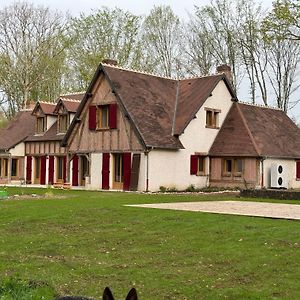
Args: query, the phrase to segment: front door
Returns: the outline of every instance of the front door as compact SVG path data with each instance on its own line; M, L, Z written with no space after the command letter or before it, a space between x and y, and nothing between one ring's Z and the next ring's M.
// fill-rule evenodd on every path
M85 186L86 177L89 176L89 162L86 156L81 156L81 174L80 172L81 178L80 176L81 181L81 185L84 186Z
M114 169L113 176L113 189L122 190L123 190L124 175L123 164L123 155L119 153L113 155L114 159L113 160L113 171Z

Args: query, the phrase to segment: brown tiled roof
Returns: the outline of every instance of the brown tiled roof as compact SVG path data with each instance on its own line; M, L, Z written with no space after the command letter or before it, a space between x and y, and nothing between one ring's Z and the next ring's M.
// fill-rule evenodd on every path
M233 96L235 98L234 94L224 74L200 78L185 80L177 80L124 69L110 65L100 64L89 87L85 96L79 107L76 115L62 143L66 144L71 133L88 99L88 96L92 89L98 78L103 72L110 83L113 91L119 100L119 103L135 129L138 136L145 147L163 148L172 149L184 148L177 136L182 132L211 93L220 80L224 80Z
M65 134L57 134L57 121L43 134L33 134L26 139L26 142L33 141L60 141L63 139L64 135Z
M234 103L231 108L227 115L221 128L209 152L209 155L214 156L244 156L257 157L258 153L253 143L249 130L248 130L240 112L238 108L238 103Z
M245 104L237 103L234 104L225 120L221 129L210 150L209 154L213 156L255 156L266 157L289 158L300 158L300 130L284 112L277 109L273 109Z
M177 86L177 81L169 79L150 75L121 69L105 65L103 68L106 75L111 83L113 89L121 101L134 124L137 128L146 146L150 147L169 148L183 148L178 138L171 135L174 115Z
M56 103L41 102L37 102L33 111L33 115L39 107L40 107L45 115L52 115L54 114L54 110L56 106Z
M80 100L75 100L60 98L58 101L56 106L54 110L54 113L57 114L59 109L60 105L63 105L67 111L72 113L76 113L77 110L80 104Z
M215 75L202 77L182 80L179 82L178 99L176 113L176 121L174 130L174 134L182 134L184 130L189 123L210 95L218 83L223 79L227 86L234 100L237 99L227 79L224 74Z
M32 115L32 111L26 110L17 113L14 119L11 120L6 128L0 130L0 150L7 150L13 147L24 140L35 131L35 126L36 118Z

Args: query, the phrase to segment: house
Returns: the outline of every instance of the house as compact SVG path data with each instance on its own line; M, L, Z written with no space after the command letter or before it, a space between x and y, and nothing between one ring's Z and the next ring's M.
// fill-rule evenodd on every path
M69 128L62 141L62 146L66 147L70 157L68 167L69 173L68 178L73 186L85 185L89 188L100 189L154 191L159 190L160 186L173 187L184 189L192 184L198 187L209 186L210 164L209 151L232 105L237 101L236 96L227 77L223 72L215 75L188 79L178 80L156 76L137 71L127 70L111 64L101 63L98 68Z
M24 180L24 162L25 144L24 140L34 131L35 125L35 118L31 115L33 110L22 110L17 113L14 119L11 120L6 128L0 130L0 184L19 183Z
M300 188L300 131L297 125L281 110L272 108L256 106L240 103L234 103L231 108L209 152L211 162L210 181L210 185L215 186L224 186L248 188L262 187L271 188L272 166L281 166L282 170L282 175L277 178L284 181L280 185L287 188Z
M35 120L35 129L31 135L26 138L25 143L26 173L26 179L27 183L46 185L59 184L64 184L66 180L67 153L65 148L60 145L63 138L68 128L70 123L75 115L77 109L83 96L82 92L77 94L70 94L60 96L56 103L38 102L33 110L32 114Z

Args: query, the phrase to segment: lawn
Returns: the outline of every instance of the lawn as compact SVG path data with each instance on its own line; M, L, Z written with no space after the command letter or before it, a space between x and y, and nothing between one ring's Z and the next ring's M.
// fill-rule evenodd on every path
M9 194L37 194L36 199L8 200L0 200L0 299L41 299L41 291L45 295L44 299L52 299L54 292L61 295L71 294L82 295L99 299L105 286L111 287L117 299L124 299L129 289L135 285L141 300L162 299L300 299L300 222L296 221L203 213L127 207L124 204L189 201L234 200L236 196L206 195L153 195L126 193L48 190L42 189L8 188ZM25 293L18 297L5 296L5 282L14 280L19 277L25 285L30 282L33 287L42 290L26 298ZM47 198L39 197L47 193Z

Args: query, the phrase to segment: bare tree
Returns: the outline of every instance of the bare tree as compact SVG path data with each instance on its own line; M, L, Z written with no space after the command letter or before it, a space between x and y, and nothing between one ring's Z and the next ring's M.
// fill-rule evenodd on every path
M73 44L69 52L69 64L68 85L75 86L85 89L89 83L95 70L101 61L107 58L116 59L119 65L132 68L138 56L139 46L139 33L141 18L128 12L118 8L110 9L104 7L90 15L82 15L78 18L73 18L70 33L73 38ZM73 76L73 83L71 81Z
M152 70L162 75L167 76L180 75L180 62L181 46L180 48L181 32L180 21L179 17L175 15L170 6L159 6L153 8L150 13L146 18L143 25L143 40L145 44L144 53L151 65Z
M65 22L62 15L43 7L35 7L31 4L24 2L20 2L7 7L0 11L0 88L4 93L8 105L4 105L4 109L8 116L14 115L16 111L25 107L29 100L51 99L59 93L60 83L60 70L64 60L64 55L65 43L63 39L65 27ZM51 85L51 91L47 88Z

